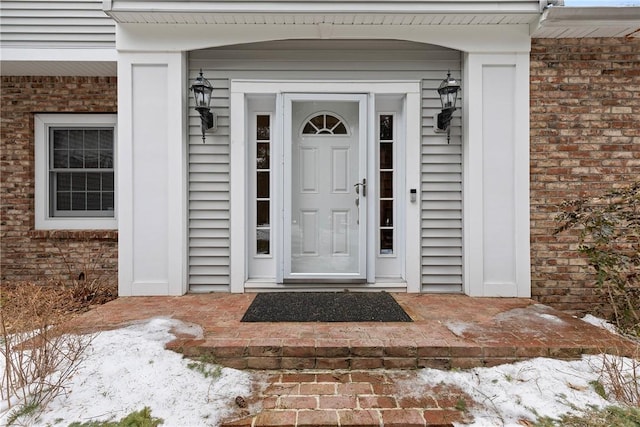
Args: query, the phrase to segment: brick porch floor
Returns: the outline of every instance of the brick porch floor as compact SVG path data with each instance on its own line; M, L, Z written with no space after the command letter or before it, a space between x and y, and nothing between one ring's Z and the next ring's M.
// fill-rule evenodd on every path
M472 298L460 295L435 295L393 294L412 319L412 323L244 323L240 321L255 294L194 294L180 297L135 297L121 298L99 307L75 319L75 326L81 331L104 330L159 316L170 317L199 325L203 329L200 336L179 336L167 346L188 356L212 355L219 364L235 368L261 370L265 385L255 390L250 408L258 409L248 413L238 409L235 420L224 425L228 427L258 426L448 426L465 418L459 407L471 404L462 390L421 390L417 398L402 388L403 377L414 375L408 369L426 367L446 369L496 365L539 356L569 359L588 353L606 352L628 356L638 353L637 344L590 325L565 313L540 305L529 299L497 298Z
M136 297L120 298L86 313L78 319L78 326L87 330L111 328L131 322L159 316L171 317L199 325L204 329L201 337L180 337L170 344L171 348L190 356L211 355L222 365L240 369L408 369L421 367L448 368L464 368L495 365L538 356L571 359L586 353L612 352L630 356L635 348L632 342L590 325L565 313L540 305L529 299L499 298L475 298L459 295L421 295L400 293L393 295L414 321L410 323L242 323L240 320L255 294L195 294L178 297Z

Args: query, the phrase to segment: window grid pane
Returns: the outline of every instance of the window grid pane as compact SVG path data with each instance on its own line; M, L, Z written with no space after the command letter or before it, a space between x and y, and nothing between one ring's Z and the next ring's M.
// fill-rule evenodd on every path
M270 209L271 205L270 194L270 156L271 142L270 138L271 132L271 115L256 115L256 133L254 142L256 149L256 173L255 178L256 186L256 255L271 255L271 226Z
M307 135L347 135L348 133L346 126L339 118L331 114L321 113L311 118L303 127L302 134Z
M50 216L55 217L114 217L114 173L113 169L114 133L113 128L100 128L96 127L80 128L69 128L57 127L50 129L49 147L50 181L51 185L50 198Z
M378 227L379 243L379 255L394 255L394 248L395 225L394 218L395 205L394 192L395 173L394 166L394 116L390 114L380 114L378 123L379 129L378 135L379 157L379 221Z

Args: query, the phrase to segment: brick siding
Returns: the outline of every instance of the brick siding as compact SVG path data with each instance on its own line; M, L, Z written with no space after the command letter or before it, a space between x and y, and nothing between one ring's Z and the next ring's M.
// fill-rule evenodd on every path
M600 195L611 189L625 186L640 178L640 39L610 38L587 38L583 39L534 39L532 43L531 64L531 149L531 195L532 296L541 302L567 311L580 312L592 309L599 301L594 289L594 276L576 252L576 234L552 235L556 225L554 219L562 202L581 196Z
M46 231L34 229L34 114L39 113L115 113L117 109L117 79L113 77L52 77L2 76L0 112L1 125L0 132L0 251L0 282L36 281L42 283L77 279L83 272L87 280L98 280L115 283L117 279L117 231Z

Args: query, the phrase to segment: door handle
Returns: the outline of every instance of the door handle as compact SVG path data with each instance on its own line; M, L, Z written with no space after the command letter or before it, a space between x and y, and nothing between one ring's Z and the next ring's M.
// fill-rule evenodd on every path
M360 194L360 187L362 187L362 196L365 197L366 197L366 192L367 182L366 178L363 178L362 182L361 182L354 184L355 190L358 195Z

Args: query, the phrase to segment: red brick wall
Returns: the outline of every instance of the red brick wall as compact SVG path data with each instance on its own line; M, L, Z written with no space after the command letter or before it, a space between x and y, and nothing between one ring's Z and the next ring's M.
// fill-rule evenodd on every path
M582 39L536 39L532 42L531 65L531 196L532 294L539 301L565 310L578 312L590 309L598 300L593 288L594 276L577 255L575 234L552 235L556 225L554 218L561 202L580 196L597 195L640 179L640 39L608 38Z
M117 279L117 231L34 231L34 114L59 112L72 113L113 113L117 111L117 81L115 77L46 77L2 76L1 85L0 119L0 168L0 278L2 282L36 281L43 282L76 279L82 272L88 280L96 279L115 283Z

